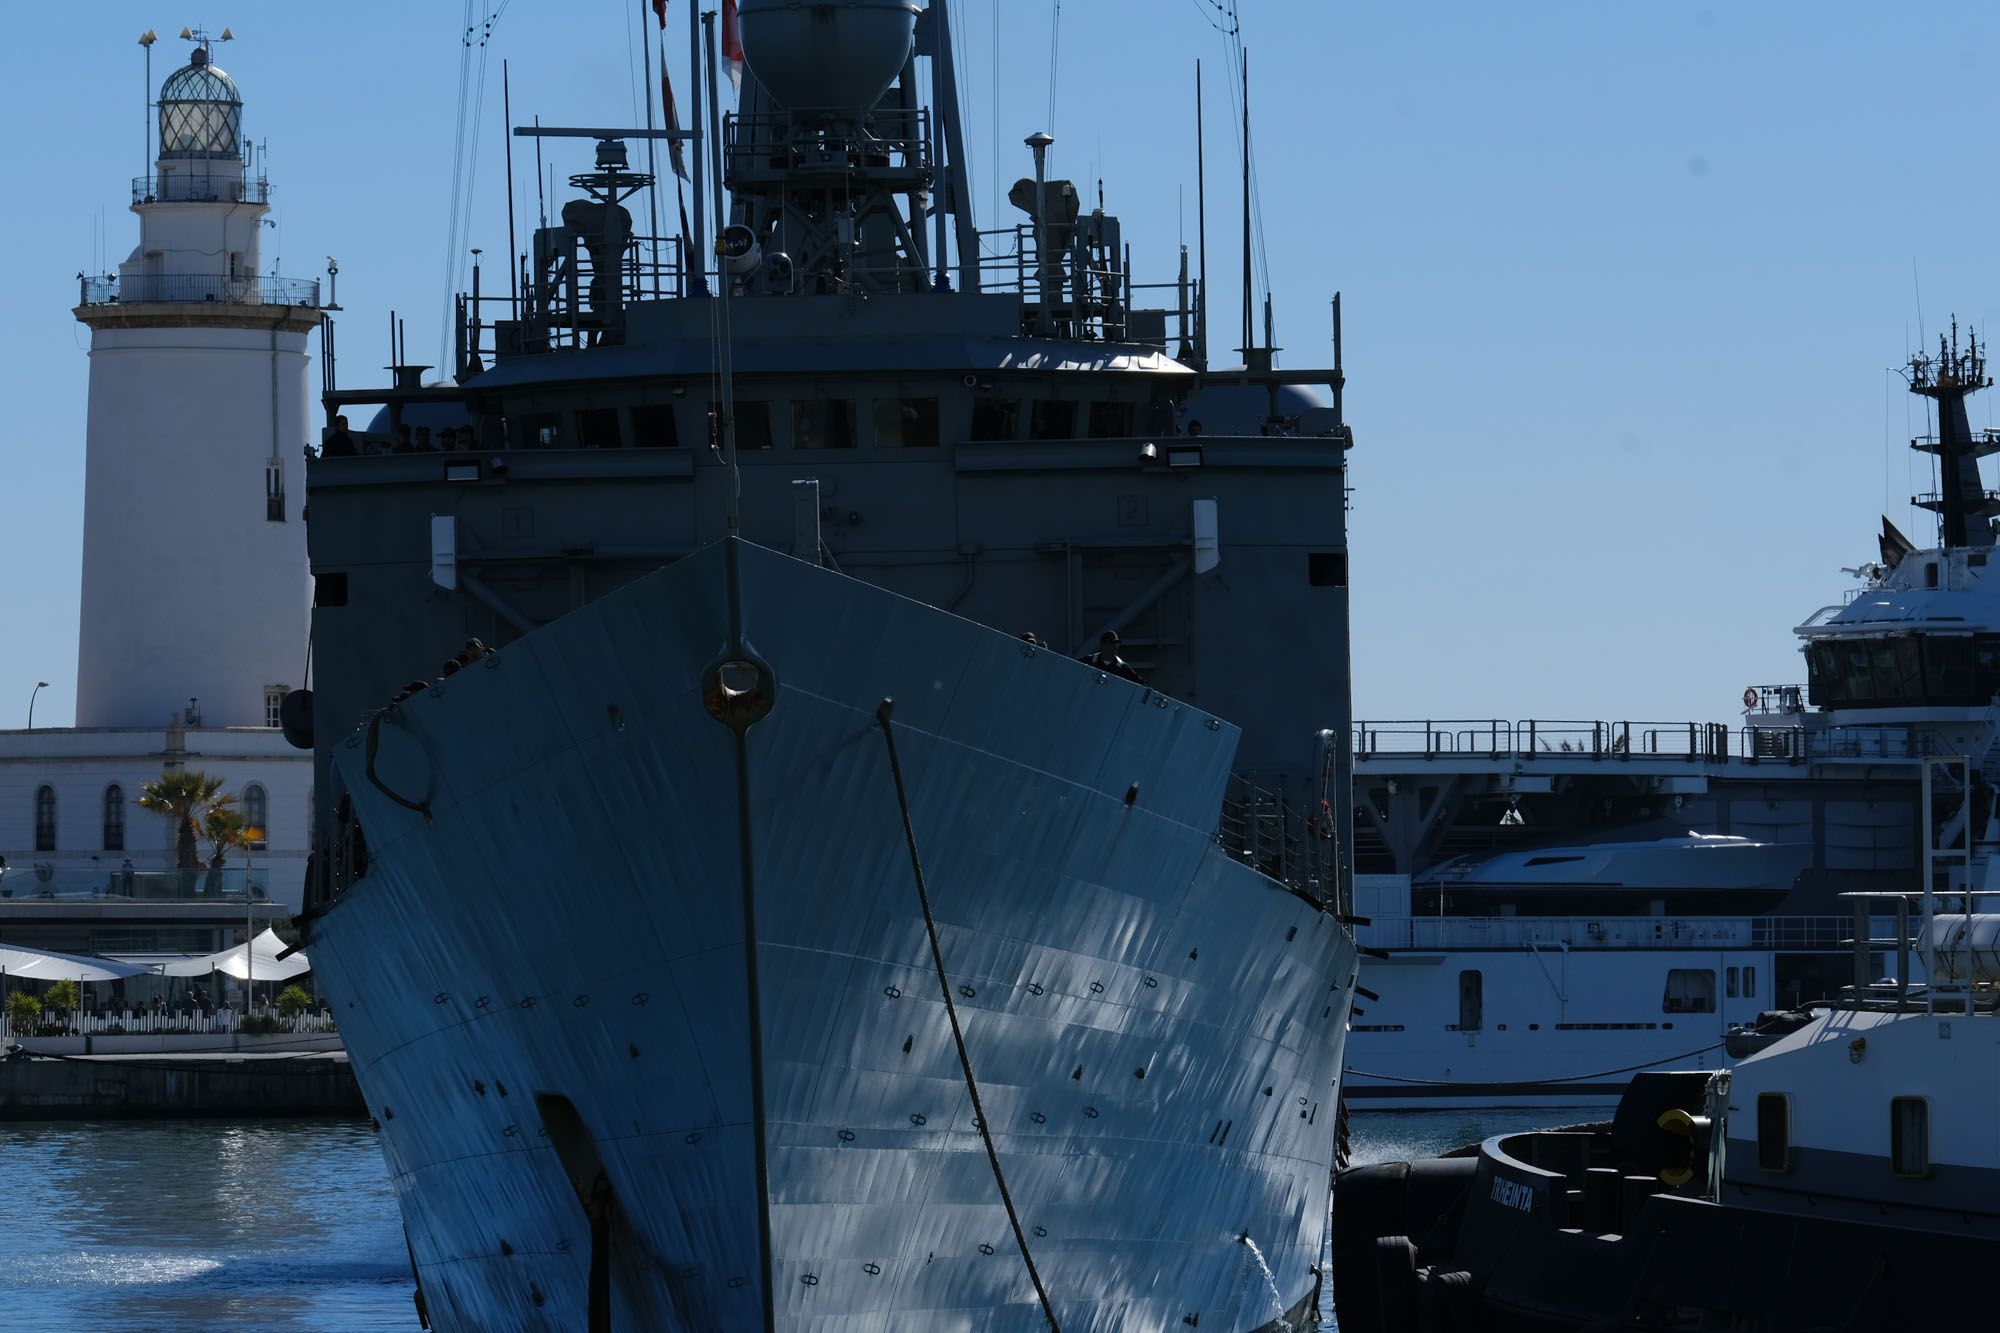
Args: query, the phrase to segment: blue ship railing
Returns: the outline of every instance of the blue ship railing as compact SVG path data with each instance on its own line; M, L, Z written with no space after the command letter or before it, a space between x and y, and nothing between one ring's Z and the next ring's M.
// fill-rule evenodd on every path
M1357 722L1353 730L1353 752L1358 762L1416 759L1507 759L1619 761L1669 760L1700 764L1777 762L1795 764L1819 760L1905 760L1966 754L1969 743L1963 728L1948 729L1924 723L1812 728L1775 722L1732 728L1723 723L1524 719L1417 719Z
M130 276L108 275L81 277L79 305L94 306L117 304L211 304L319 307L319 280L272 277L241 277L175 274Z

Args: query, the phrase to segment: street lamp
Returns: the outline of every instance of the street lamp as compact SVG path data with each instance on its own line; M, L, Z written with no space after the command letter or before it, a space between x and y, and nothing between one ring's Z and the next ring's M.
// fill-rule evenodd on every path
M33 711L36 697L41 689L48 687L48 682L39 680L32 693L28 710L27 730L33 731Z

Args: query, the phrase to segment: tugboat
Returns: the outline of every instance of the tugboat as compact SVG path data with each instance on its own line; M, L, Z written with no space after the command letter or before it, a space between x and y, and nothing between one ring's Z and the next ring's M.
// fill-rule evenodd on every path
M2000 819L1992 791L1964 760L1926 759L1918 775L1928 821L1923 892L1854 899L1856 978L1835 1003L1789 1016L1791 1029L1725 1072L1648 1072L1633 1079L1609 1124L1494 1137L1441 1159L1353 1168L1336 1177L1334 1291L1342 1331L1643 1329L1775 1333L1852 1328L1991 1326L1990 1298L1977 1282L1939 1279L2000 1262L2000 1133L1995 1110L2000 1068L2000 913ZM1870 980L1870 948L1892 949L1902 968L1895 980ZM1898 923L1894 935L1871 941L1866 924L1882 914ZM1919 958L1930 983L1906 980Z
M1351 935L1344 427L1338 370L1285 370L1254 346L1239 369L1210 366L1199 282L1137 283L1115 218L1045 171L1046 134L1030 137L1036 172L1012 191L1025 219L984 234L973 223L946 2L742 0L707 29L709 129L653 134L699 148L695 218L683 236L642 235L630 130L516 130L599 143L560 216L534 232L503 299L472 285L445 383L401 362L387 387L328 386L326 451L309 469L316 691L288 701L291 733L315 747L319 835L303 928L389 1160L426 1318L434 1329L1279 1330L1312 1310L1339 1131L1338 1078L1359 957ZM718 116L718 47L746 61L737 113ZM710 244L701 186L731 197Z
M1970 428L1966 400L1989 385L1984 348L1953 326L1934 351L1910 359L1906 378L1937 424L1911 447L1936 461L1938 488L1912 500L1939 516L1937 545L1920 550L1884 518L1877 559L1856 568L1862 586L1798 626L1806 682L1746 688L1742 724L1518 721L1356 724L1360 942L1373 952L1362 982L1381 995L1353 1025L1346 1093L1357 1110L1479 1104L1601 1106L1614 1100L1636 1069L1721 1068L1765 1016L1836 995L1850 970L1848 894L1903 889L1920 873L1924 838L1917 768L1927 755L1965 755L1984 781L2000 772L2000 575L1992 564L2000 499L1981 482L1979 461L2000 450L2000 432Z

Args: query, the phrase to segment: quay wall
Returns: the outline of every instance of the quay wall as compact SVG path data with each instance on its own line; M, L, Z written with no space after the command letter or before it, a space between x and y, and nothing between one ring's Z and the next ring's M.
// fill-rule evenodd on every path
M19 1057L0 1061L0 1120L27 1120L216 1117L361 1116L367 1112L345 1055L309 1055L290 1058L197 1055L159 1058Z

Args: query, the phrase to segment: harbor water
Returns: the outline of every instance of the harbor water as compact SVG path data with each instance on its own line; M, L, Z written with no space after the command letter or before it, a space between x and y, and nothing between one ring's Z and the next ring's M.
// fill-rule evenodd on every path
M30 1333L88 1327L101 1333L228 1328L293 1333L416 1328L409 1269L396 1207L373 1131L364 1121L0 1124L0 1200L5 1200L5 1243L0 1245L0 1328ZM1495 1133L1599 1117L1602 1111L1360 1112L1352 1121L1355 1161L1361 1163L1430 1155Z

